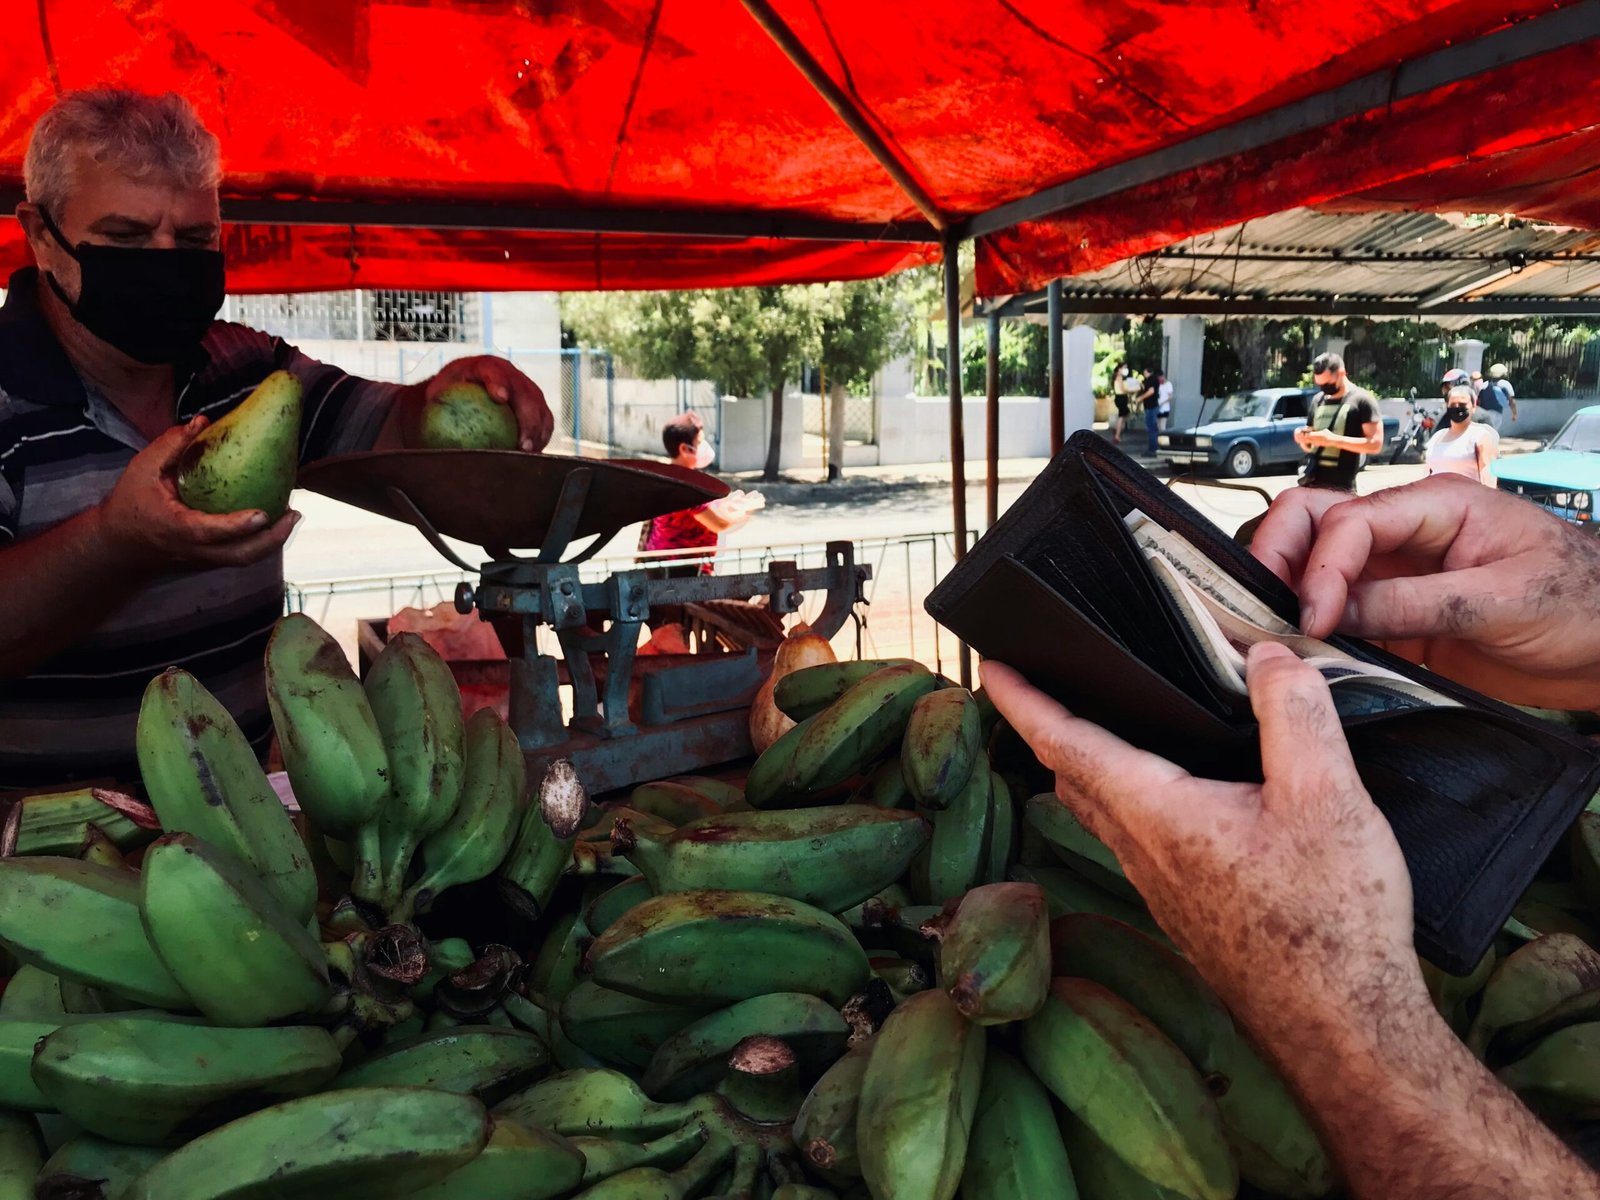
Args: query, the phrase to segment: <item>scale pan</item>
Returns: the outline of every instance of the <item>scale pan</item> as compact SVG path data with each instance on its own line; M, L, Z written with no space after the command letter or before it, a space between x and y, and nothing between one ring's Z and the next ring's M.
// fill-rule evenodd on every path
M391 488L403 493L439 534L486 548L539 549L551 525L567 477L582 468L592 472L592 482L570 540L614 531L657 516L693 507L727 495L729 487L703 472L646 460L604 460L497 450L379 450L328 458L301 468L298 481L301 487L406 524L415 523L390 495Z

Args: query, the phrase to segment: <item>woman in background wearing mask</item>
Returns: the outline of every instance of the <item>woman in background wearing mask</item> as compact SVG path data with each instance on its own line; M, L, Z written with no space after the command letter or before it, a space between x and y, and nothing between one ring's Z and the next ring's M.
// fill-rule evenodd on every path
M650 578L680 578L714 574L715 551L721 534L744 525L766 502L759 492L734 491L724 497L693 508L657 516L645 524L641 536L640 551L672 553L661 556L692 561L645 567ZM663 427L663 444L671 464L685 469L703 472L715 461L715 447L704 438L703 422L696 413L686 412ZM663 605L652 609L649 623L653 637L640 653L672 654L690 652L682 636L683 609L681 605Z
M1448 425L1428 441L1425 461L1428 474L1453 473L1465 475L1492 488L1498 486L1490 466L1498 454L1498 434L1489 425L1472 422L1477 399L1469 383L1452 387L1446 397L1445 419Z

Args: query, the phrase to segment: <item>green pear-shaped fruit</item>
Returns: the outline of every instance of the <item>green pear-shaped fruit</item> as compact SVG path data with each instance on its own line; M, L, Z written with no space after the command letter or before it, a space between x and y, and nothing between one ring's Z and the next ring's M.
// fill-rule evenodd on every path
M201 432L188 447L180 461L177 482L178 497L191 509L218 514L258 509L275 521L286 510L297 472L302 390L298 380L288 370L270 373L240 405Z
M420 440L422 447L430 449L488 449L515 450L520 442L517 418L509 406L494 401L483 387L476 383L462 382L448 385L426 404L421 417Z

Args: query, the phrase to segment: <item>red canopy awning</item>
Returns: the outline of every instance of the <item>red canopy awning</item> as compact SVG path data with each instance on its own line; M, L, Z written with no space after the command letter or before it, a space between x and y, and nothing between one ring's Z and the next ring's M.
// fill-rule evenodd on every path
M980 230L979 290L1010 292L1253 214L1360 194L1359 204L1491 207L1596 224L1599 0L1348 0L1334 13L1317 0L1178 5L1161 0L437 0L6 0L0 66L0 188L16 199L28 129L62 90L110 82L187 94L224 143L232 287L256 291L358 286L553 288L714 286L873 275L937 257L940 238ZM1148 162L1155 176L1021 223L973 224L1041 193ZM1394 76L1409 92L1345 114L1334 101L1359 80ZM1326 99L1329 120L1261 144L1274 115ZM1212 135L1217 152L1203 163L1161 172L1160 157ZM17 226L0 222L0 267L26 261ZM1450 69L1453 50L1494 43L1502 60ZM1564 44L1518 34L1566 15Z

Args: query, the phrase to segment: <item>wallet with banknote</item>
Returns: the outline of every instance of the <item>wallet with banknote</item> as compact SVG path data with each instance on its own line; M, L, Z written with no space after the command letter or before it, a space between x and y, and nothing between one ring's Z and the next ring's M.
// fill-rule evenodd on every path
M1260 779L1258 731L1243 685L1244 651L1257 639L1287 643L1327 679L1357 766L1369 792L1394 829L1413 879L1417 949L1447 971L1466 973L1486 951L1517 901L1600 783L1600 753L1588 741L1353 638L1310 639L1299 632L1296 595L1216 526L1152 475L1093 433L1080 431L928 597L927 611L984 656L1013 666L1076 713L1199 774L1214 778Z

